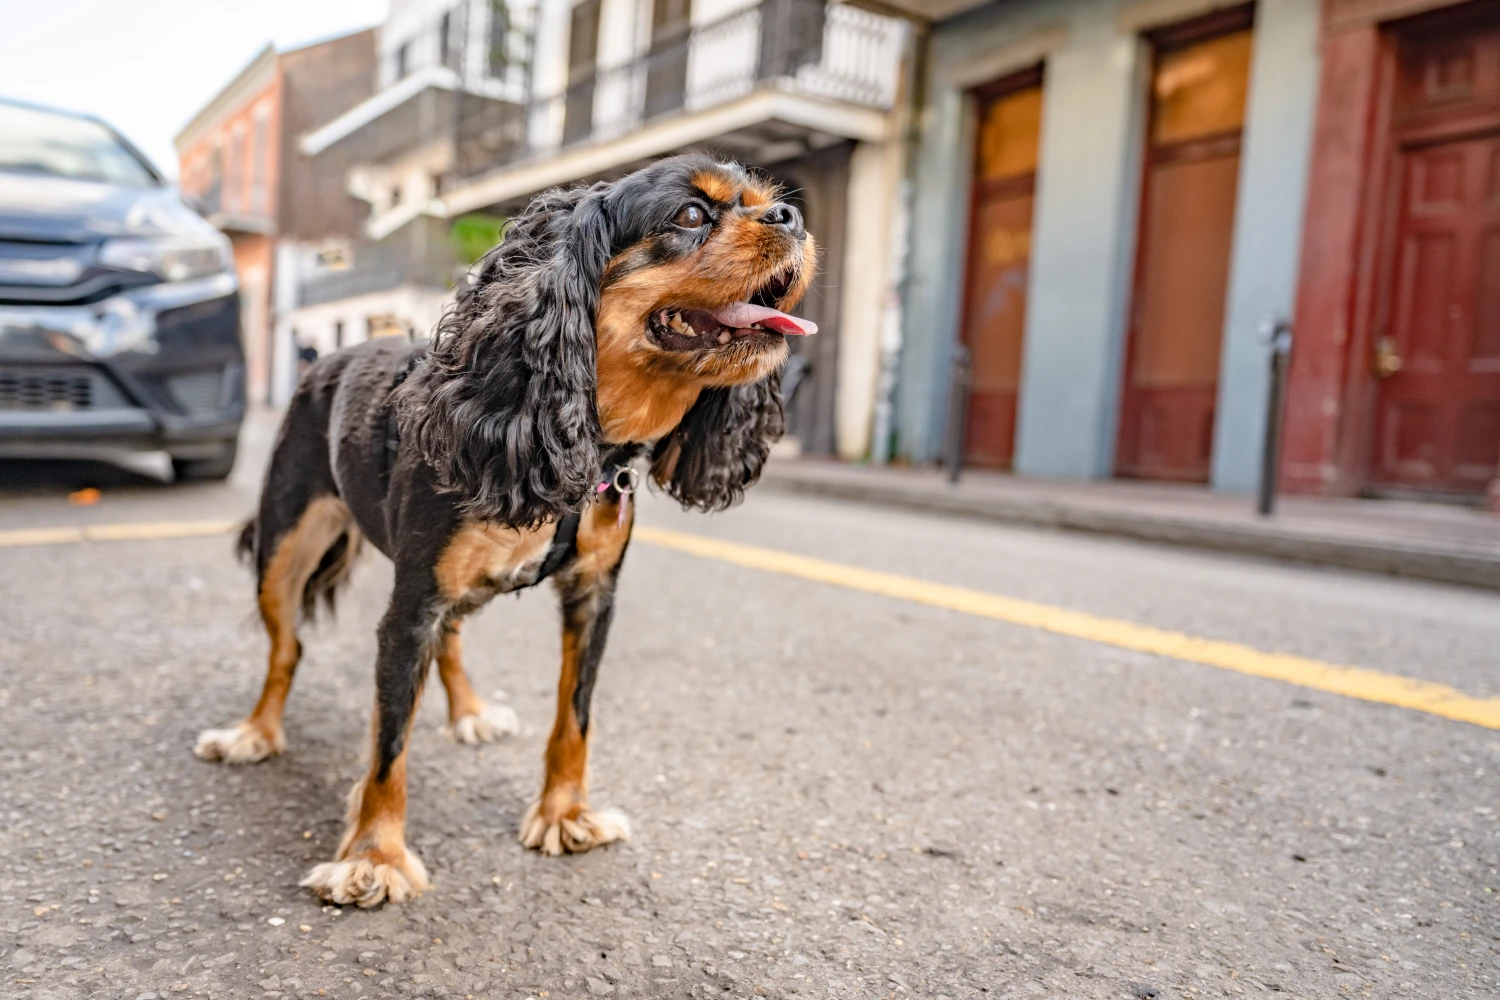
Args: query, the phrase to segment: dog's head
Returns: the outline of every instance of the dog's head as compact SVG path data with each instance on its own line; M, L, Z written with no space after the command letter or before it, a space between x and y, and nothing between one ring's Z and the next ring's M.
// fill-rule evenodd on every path
M471 517L530 526L580 506L600 481L602 448L608 443L651 443L653 479L684 505L716 510L734 503L754 480L784 426L777 371L787 354L786 336L816 332L813 324L787 315L812 280L817 252L797 210L779 200L777 191L737 166L691 153L658 162L618 181L541 195L507 227L503 241L476 265L438 329L430 359L403 388L403 415L422 451Z

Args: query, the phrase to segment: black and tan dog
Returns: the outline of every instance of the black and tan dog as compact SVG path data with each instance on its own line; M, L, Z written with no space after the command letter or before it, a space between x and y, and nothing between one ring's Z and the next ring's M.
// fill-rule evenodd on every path
M343 583L365 539L395 562L394 592L379 625L371 765L350 796L347 827L335 860L315 866L302 882L328 900L367 906L409 899L429 884L423 864L405 845L406 747L423 682L433 659L448 695L451 732L463 742L489 738L513 721L475 696L460 664L460 620L493 597L552 578L561 599L563 636L556 720L546 750L543 789L521 823L521 841L550 854L583 850L628 836L628 821L618 812L589 807L585 772L591 695L612 615L613 593L632 525L630 461L648 452L653 482L685 506L720 510L742 498L784 426L776 371L787 355L785 336L816 332L814 325L783 313L800 299L813 275L816 250L798 212L739 166L692 154L659 162L616 182L542 195L508 227L502 243L476 264L427 352L379 340L327 357L307 371L286 414L256 515L240 542L257 569L259 609L270 638L269 668L260 701L238 726L202 733L195 751L203 758L245 764L283 751L282 711L301 652L296 626Z

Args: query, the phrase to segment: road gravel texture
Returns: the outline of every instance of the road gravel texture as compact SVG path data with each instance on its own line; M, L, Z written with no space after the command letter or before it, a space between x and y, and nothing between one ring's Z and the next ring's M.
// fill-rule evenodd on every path
M257 696L265 650L247 575L220 537L0 549L0 997L58 997L791 997L1493 997L1500 994L1499 732L636 544L625 561L619 609L595 700L593 801L631 814L633 841L559 860L523 850L514 832L536 789L556 684L559 626L550 589L495 601L466 630L468 668L482 694L502 689L523 720L521 734L478 749L442 736L443 700L433 685L412 739L409 841L432 873L433 888L414 903L372 911L322 906L296 881L337 848L345 793L359 774L373 692L374 631L391 581L387 562L369 557L334 622L312 629L287 714L288 753L256 766L228 768L192 758L195 733L239 719ZM648 499L641 518L651 523L1442 682L1480 696L1500 689L1500 600L1481 592L759 493L737 512L705 519ZM115 510L161 520L232 516L254 495L241 491L204 510L201 495L139 485L104 495L96 520ZM36 497L21 498L14 522L41 523Z

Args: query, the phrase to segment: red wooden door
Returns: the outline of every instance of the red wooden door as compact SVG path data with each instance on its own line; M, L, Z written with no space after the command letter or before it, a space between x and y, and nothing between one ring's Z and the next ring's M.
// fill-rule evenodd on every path
M1248 29L1164 44L1158 49L1152 87L1152 105L1134 293L1121 406L1117 471L1122 476L1202 482L1208 479L1238 177L1240 141L1250 63L1251 33Z
M1387 341L1377 345L1377 374L1389 373L1378 389L1371 485L1483 493L1500 462L1500 136L1447 143L1409 152L1403 158L1400 231Z
M1042 89L1033 76L1003 87L998 94L981 100L966 282L962 336L971 353L972 375L965 430L965 464L1004 469L1012 465L1024 333L1035 176L1038 152Z
M1377 384L1368 477L1372 488L1481 495L1500 472L1500 205L1500 35L1492 11L1490 25L1458 24L1403 40L1393 128L1399 151L1394 195L1395 221L1387 254L1385 305L1377 322L1373 366Z

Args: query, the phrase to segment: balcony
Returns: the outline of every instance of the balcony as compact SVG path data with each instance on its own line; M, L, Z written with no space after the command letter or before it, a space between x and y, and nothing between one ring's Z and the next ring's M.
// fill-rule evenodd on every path
M455 187L444 199L451 214L500 203L550 185L627 167L678 148L704 142L725 153L764 163L844 138L872 140L884 138L888 111L894 103L905 29L903 22L844 4L827 4L819 0L760 0L719 20L695 26L675 38L659 41L631 62L575 74L567 86L523 104L500 106L475 101L461 105L456 133Z
M349 266L317 269L299 278L296 299L299 308L391 291L406 286L445 290L450 288L463 269L457 263L445 222L422 216L410 222L379 242L355 248Z
M197 208L212 225L231 236L242 234L265 235L273 234L277 228L269 210L269 192L263 183L253 184L248 197L233 198L225 189L221 179L215 176L207 189L193 197Z

